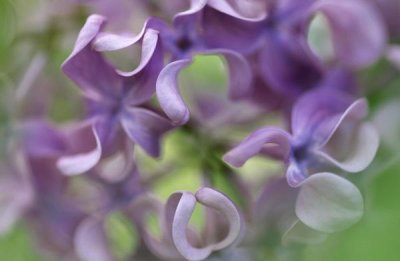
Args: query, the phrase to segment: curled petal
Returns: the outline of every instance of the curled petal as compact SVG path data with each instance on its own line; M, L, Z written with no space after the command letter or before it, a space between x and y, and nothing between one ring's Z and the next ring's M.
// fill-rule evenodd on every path
M110 86L114 86L119 81L118 76L114 68L104 60L100 53L93 49L92 42L100 32L105 23L106 19L99 15L91 15L87 20L80 32L73 51L62 65L63 72L81 88L87 96L98 100L102 95L110 93Z
M169 64L163 69L158 77L156 85L156 91L158 100L161 106L167 115L173 122L175 124L180 125L186 123L189 119L189 111L182 98L179 92L177 78L180 71L192 61L187 59L185 60L180 60L173 62Z
M368 105L366 99L359 99L352 104L340 117L326 141L322 143L321 147L322 149L316 153L329 162L349 172L359 172L366 168L373 161L379 145L379 136L373 125L369 123L359 123L367 115L368 109ZM343 150L347 152L343 159L337 159L331 155L341 151L339 149L331 149L331 154L324 150L324 147L329 147L331 143L333 146L338 147L340 143L344 143ZM349 145L352 148L349 150Z
M251 90L251 83L252 75L251 71L250 66L247 61L243 56L236 52L225 49L214 49L210 51L204 51L200 54L212 54L223 55L227 64L228 69L229 73L229 97L234 100L240 98L244 98L250 94Z
M106 32L102 32L97 36L93 43L93 46L95 50L101 52L108 51L112 51L122 49L132 45L139 41L142 36L142 33L141 33L137 35L119 34L110 33Z
M314 6L314 10L323 13L330 24L336 55L339 61L348 66L357 68L362 66L366 66L374 61L381 55L386 43L386 34L384 26L380 18L376 12L366 1L356 0L349 1L341 0L320 0Z
M172 206L176 207L175 211L172 211L174 214L172 226L172 235L173 241L178 251L188 260L202 260L206 258L214 251L223 249L233 244L239 238L242 227L242 221L239 212L231 201L222 194L209 188L202 188L194 195L189 192L181 192L173 195L175 198L178 194L179 201ZM214 209L222 213L229 223L229 231L227 236L222 241L199 248L194 247L189 241L186 234L188 224L195 207L196 201L206 206Z
M239 19L249 21L260 21L266 18L267 14L266 1L260 0L245 1L235 0L209 0L208 5L219 11Z
M355 223L362 217L363 211L363 199L359 189L349 181L339 176L329 173L317 173L312 175L301 184L301 188L296 203L296 214L301 221L308 226L316 230L329 233L346 229Z
M75 237L74 242L75 249L80 260L85 261L110 261L114 260L111 253L104 229L102 219L94 217L89 217L80 224L77 229Z
M101 143L99 137L95 128L91 128L91 133L84 129L88 127L87 126L81 129L79 129L71 135L70 139L75 139L76 137L75 143L83 142L83 144L88 143L88 138L93 141L89 144L91 150L82 152L79 148L82 144L77 144L76 153L72 153L61 157L57 160L57 167L60 171L66 175L75 175L83 173L87 171L96 165L100 159L102 154L102 148ZM93 137L91 139L89 137Z
M379 145L379 136L375 128L372 124L368 123L364 123L359 126L358 131L355 136L353 141L349 145L351 146L349 155L347 155L343 160L336 159L328 153L322 151L318 152L319 155L329 162L344 170L348 172L358 172L364 170L373 160L378 149Z
M236 167L242 166L247 160L261 152L263 152L268 155L272 155L280 157L282 159L286 159L289 153L290 147L290 135L286 132L282 130L275 128L270 128L268 127L257 130L250 135L237 146L233 149L224 155L224 161Z
M121 118L121 122L122 126L129 137L131 139L137 144L143 148L148 154L154 157L158 157L160 153L160 137L166 132L170 130L173 126L168 120L153 112L145 109L132 107L126 108Z

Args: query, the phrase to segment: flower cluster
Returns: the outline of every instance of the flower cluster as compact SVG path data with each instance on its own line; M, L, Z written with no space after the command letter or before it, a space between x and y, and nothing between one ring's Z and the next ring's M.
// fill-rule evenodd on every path
M73 113L74 121L60 124L50 120L52 94L57 82L28 93L30 87L46 65L42 54L35 56L16 93L24 107L15 127L17 133L7 151L8 156L1 168L2 203L0 211L0 232L4 233L18 220L23 218L35 232L38 249L50 260L62 256L68 260L98 261L119 260L259 260L268 246L262 245L266 237L277 236L280 244L319 242L331 233L345 229L359 221L364 211L363 196L348 174L363 172L373 160L380 144L378 132L368 118L369 111L367 99L361 96L368 93L357 77L359 72L384 57L400 68L400 48L386 43L399 35L400 23L395 24L397 17L389 17L391 1L343 0L220 0L129 1L76 1L64 4L64 22L83 10L76 8L84 6L92 12L81 27L70 55L62 63L61 70L80 92L61 98L84 109ZM188 164L195 169L200 184L172 193L164 202L155 192L167 179L185 185L184 181L173 179L174 173L187 171ZM136 231L136 244L117 234L117 240L129 245L125 252L115 247L115 227L108 225L116 216L125 223L123 230ZM329 38L313 42L309 36L317 17L323 19ZM196 72L196 78L181 80L202 56L220 58L222 62L212 62ZM204 86L208 75L202 72L208 67L226 77L226 86ZM166 161L159 158L166 153L166 138L172 143L172 160ZM375 120L382 122L395 113L389 109L382 112ZM330 42L331 52L317 50L321 43ZM202 225L200 229L190 220L200 218ZM126 61L133 69L122 69L122 59ZM261 178L255 180L251 175L261 171ZM125 56L118 59L112 56L122 52ZM202 206L202 216L194 210Z

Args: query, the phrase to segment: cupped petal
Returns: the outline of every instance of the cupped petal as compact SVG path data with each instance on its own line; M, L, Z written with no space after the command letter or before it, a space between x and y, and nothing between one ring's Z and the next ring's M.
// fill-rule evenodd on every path
M366 168L372 161L377 151L379 144L379 136L373 125L367 122L363 123L361 121L368 115L368 102L364 99L359 99L354 102L339 116L334 117L330 120L324 122L320 125L334 126L328 128L330 132L326 139L321 141L320 145L316 153L325 160L349 172L359 172ZM318 128L328 130L325 126ZM328 133L328 131L323 132Z
M297 198L295 211L299 219L306 225L318 231L330 233L346 229L358 221L359 221L363 214L363 198L358 188L349 181L341 177L331 173L317 173L306 179L301 185L300 191Z
M98 217L90 217L85 220L78 226L74 240L74 246L77 254L80 260L85 261L110 261L114 260L111 252L110 245L106 237L103 225L103 220Z
M321 0L316 2L312 9L317 12L320 12L324 14L330 26L335 52L338 60L343 64L353 68L357 68L368 65L375 61L382 53L385 47L386 41L386 32L382 20L373 8L366 1L358 0L347 1L343 0Z
M101 54L92 47L92 43L95 38L100 32L105 25L106 19L99 15L91 15L87 20L80 32L76 41L75 46L72 52L62 65L63 72L83 90L84 94L93 99L99 100L104 95L111 94L115 88L111 88L119 82L119 78L115 70L115 68L104 59Z
M178 85L178 80L177 78L181 70L190 64L192 61L188 59L183 60L179 60L171 63L164 67L157 79L156 87L156 91L157 97L161 107L174 124L181 125L186 123L189 119L189 111L181 96L179 92Z
M280 129L267 127L256 131L251 134L238 145L223 156L224 161L236 167L240 167L248 160L252 157L260 153L263 153L286 160L289 154L290 148L290 135L286 132Z
M234 100L248 97L251 93L251 88L252 74L249 63L247 61L242 55L236 52L226 49L213 49L199 52L200 54L213 55L222 55L225 61L228 68L229 78L228 89L229 97Z
M102 147L100 139L97 132L95 128L90 125L84 124L86 125L80 126L74 130L67 134L70 145L68 155L64 155L60 157L57 161L57 167L63 174L71 176L72 175L77 175L83 173L87 171L96 165L100 159L102 154Z
M131 139L142 148L145 152L154 157L158 157L160 154L160 140L162 135L174 127L170 122L170 121L154 112L149 110L140 108L132 107L127 107L124 111L121 117L121 123L123 128L130 139Z
M342 159L338 159L331 155L331 154L324 151L318 151L318 155L327 161L336 166L348 172L359 172L363 170L368 167L373 160L375 156L379 146L379 136L375 128L372 124L368 123L362 123L358 128L356 132L352 137L353 139L346 144L348 149L346 157Z

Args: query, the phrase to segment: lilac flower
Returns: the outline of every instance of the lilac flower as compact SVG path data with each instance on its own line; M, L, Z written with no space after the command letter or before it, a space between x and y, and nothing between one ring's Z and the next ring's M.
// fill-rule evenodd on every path
M194 55L200 54L207 55L218 54L224 57L229 70L229 96L233 99L238 99L247 96L249 92L251 74L250 69L245 59L239 54L228 49L220 48L210 48L203 34L201 23L203 19L203 10L206 8L207 0L197 1L194 0L190 9L175 16L172 28L160 21L153 19L151 27L160 31L161 40L167 52L171 54L171 62L167 64L160 74L157 81L157 96L161 106L171 120L176 124L183 124L187 122L189 118L189 111L180 95L177 84L177 78L181 70L190 64Z
M202 260L208 257L212 252L221 250L236 244L241 238L243 232L244 226L241 215L235 205L224 195L210 188L205 187L200 189L194 194L185 191L172 194L169 198L164 209L157 200L148 197L136 202L133 208L132 213L141 231L142 236L150 250L159 257L170 259L181 259L182 257L188 260ZM201 238L191 229L187 227L194 210L196 203L200 203L206 207L206 226L204 238L206 246L200 246ZM161 239L157 239L148 233L144 223L147 211L156 211L161 219L159 220L162 231ZM138 208L146 212L137 212ZM222 239L221 235L225 235Z
M307 31L309 22L314 14L322 13L328 21L329 27L332 34L336 57L334 64L339 64L351 68L358 68L370 64L380 56L385 46L385 31L381 21L375 10L363 1L353 1L349 3L345 1L304 1L271 1L267 6L267 16L259 21L246 21L232 18L208 7L204 12L204 21L203 25L205 37L211 47L232 49L247 55L252 62L257 64L254 75L264 81L268 88L260 88L260 83L252 88L256 99L263 93L279 94L284 100L287 96L291 100L295 99L304 92L316 87L323 78L326 69L312 52L307 42Z
M160 68L161 59L158 44L158 33L152 29L144 30L136 37L132 37L101 32L106 19L97 15L91 15L80 33L72 53L62 66L63 70L81 89L88 102L90 111L89 115L94 121L94 132L99 136L101 149L109 152L121 136L120 129L122 128L128 137L141 147L151 156L159 156L159 140L161 135L172 128L168 120L147 108L147 103L155 91L155 80ZM142 43L142 56L139 66L131 72L122 72L115 69L103 58L101 51L106 51L124 48L139 41ZM67 165L80 165L83 161L72 161ZM78 172L65 170L71 174L77 174Z
M334 166L349 172L359 172L366 168L373 159L377 150L379 141L377 133L370 123L362 122L367 113L367 104L365 100L361 99L353 102L351 97L342 93L323 88L306 94L298 101L293 109L291 125L292 130L291 135L283 130L271 127L265 127L254 132L235 148L224 156L225 161L237 167L241 166L250 158L259 153L265 154L271 157L278 158L287 163L288 167L286 175L289 185L296 187L309 175L329 166Z

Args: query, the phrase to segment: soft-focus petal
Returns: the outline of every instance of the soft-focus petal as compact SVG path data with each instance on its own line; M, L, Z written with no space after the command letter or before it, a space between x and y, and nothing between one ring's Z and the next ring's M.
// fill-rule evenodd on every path
M181 70L187 66L192 60L179 60L169 64L163 69L158 77L157 82L156 88L157 96L159 102L164 111L174 124L180 125L186 123L189 119L189 111L182 98L179 92L178 85L178 80L177 78Z
M230 151L224 155L224 161L236 167L240 167L249 159L259 153L263 152L270 155L279 156L283 159L287 159L290 148L290 135L286 132L282 130L275 128L266 127L256 131L250 135L238 145Z
M122 126L129 137L131 139L137 144L143 148L148 154L154 157L158 157L160 153L160 139L163 134L168 131L173 127L169 121L163 117L151 111L144 109L131 107L126 109L121 117L121 122Z
M336 54L339 61L345 65L356 68L368 65L375 61L381 55L386 43L386 35L384 26L379 16L373 8L366 1L358 0L346 1L348 0L320 0L313 6L314 10L323 13L329 22Z
M304 181L308 174L306 170L300 166L295 162L290 162L290 163L286 172L286 176L289 186L293 187L297 187Z
M94 217L89 217L80 224L77 229L74 241L75 250L81 261L110 261L114 260L111 253L104 229L102 219Z
M316 230L329 233L346 229L358 221L363 216L363 199L359 189L349 181L339 176L329 173L318 173L311 176L302 183L296 204L296 214L301 221L308 226Z
M386 57L399 71L400 69L400 46L394 45L389 47L388 48L386 52Z
M102 153L102 148L100 140L96 130L92 127L88 126L83 126L83 128L80 128L71 133L70 139L72 139L76 142L83 139L86 141L81 144L77 144L77 147L73 149L78 151L69 155L62 156L58 159L57 164L58 169L66 175L75 175L83 173L87 171L97 164L101 157ZM80 151L80 146L88 142L91 144L88 144L90 150Z
M323 75L323 69L316 58L306 44L303 38L291 34L272 32L267 35L265 46L263 46L260 56L260 69L264 78L275 91L284 95L295 97L315 87L321 79Z
M387 102L378 108L373 118L373 122L379 133L381 139L383 143L393 151L397 151L400 146L400 117L397 116L400 112L400 99L394 99Z

